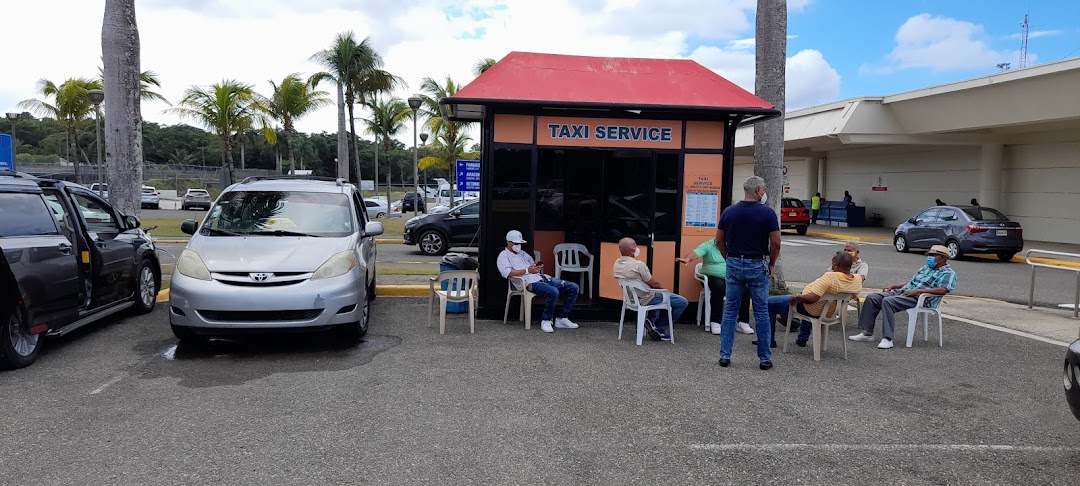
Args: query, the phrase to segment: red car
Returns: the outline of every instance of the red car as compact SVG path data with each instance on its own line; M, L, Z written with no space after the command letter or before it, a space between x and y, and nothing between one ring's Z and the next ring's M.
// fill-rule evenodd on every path
M794 198L782 198L780 211L781 213L781 229L795 229L799 235L805 235L811 222L810 210L798 199Z

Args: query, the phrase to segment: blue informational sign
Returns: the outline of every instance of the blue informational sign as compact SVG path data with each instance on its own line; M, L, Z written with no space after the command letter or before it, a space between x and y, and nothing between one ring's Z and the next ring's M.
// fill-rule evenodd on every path
M464 192L480 192L480 162L476 160L459 160L457 162L457 190Z
M0 134L0 170L14 170L14 154L14 149L11 135L5 134Z

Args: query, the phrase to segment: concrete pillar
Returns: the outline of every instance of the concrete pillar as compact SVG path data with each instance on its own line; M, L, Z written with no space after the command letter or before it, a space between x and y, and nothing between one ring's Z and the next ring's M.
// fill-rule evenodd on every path
M978 201L982 205L1001 210L1001 202L1002 170L1004 149L1002 144L982 144L981 149L981 155L980 180Z
M827 192L827 158L823 156L817 159L819 168L818 175L818 190L814 192L820 192L824 196Z
M819 171L819 157L810 157L805 160L807 165L806 172L806 190L805 199L812 197L814 193L818 191Z

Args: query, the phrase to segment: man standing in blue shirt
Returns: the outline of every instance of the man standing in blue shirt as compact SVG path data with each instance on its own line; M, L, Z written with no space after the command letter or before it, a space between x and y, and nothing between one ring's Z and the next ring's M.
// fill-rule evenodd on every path
M760 369L767 370L773 366L771 359L772 326L769 320L767 303L768 299L769 279L780 252L780 232L777 214L767 206L766 184L761 177L751 176L746 179L743 186L745 195L743 200L725 209L721 216L716 237L716 245L725 258L727 267L726 299L721 329L720 366L725 367L730 365L738 311L743 298L751 299L757 333L758 356L760 361Z

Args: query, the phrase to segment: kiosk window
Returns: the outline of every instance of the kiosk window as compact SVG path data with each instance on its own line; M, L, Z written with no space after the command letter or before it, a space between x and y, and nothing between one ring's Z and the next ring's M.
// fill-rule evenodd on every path
M656 153L655 192L655 222L654 233L657 240L676 240L679 233L681 218L679 208L680 199L679 192L680 183L679 178L679 156L676 154Z

